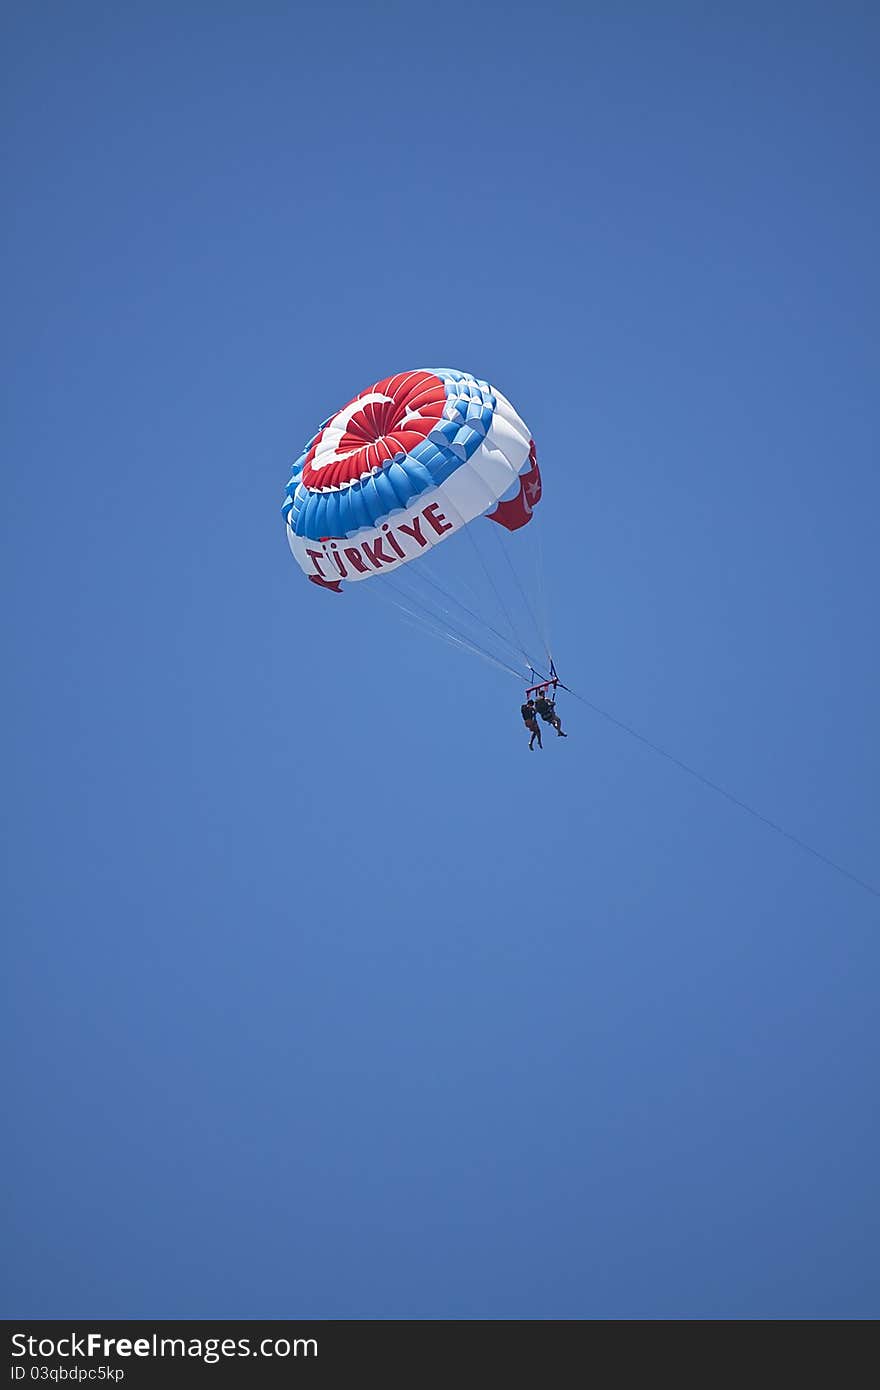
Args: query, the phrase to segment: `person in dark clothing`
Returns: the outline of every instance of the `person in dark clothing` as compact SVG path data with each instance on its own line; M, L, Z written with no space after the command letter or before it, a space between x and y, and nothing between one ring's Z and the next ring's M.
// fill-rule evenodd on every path
M534 700L530 698L527 702L521 706L521 713L525 726L529 730L531 735L529 743L529 749L532 750L536 737L539 748L542 748L541 732L535 716Z
M535 710L545 722L549 723L556 729L558 737L568 737L561 729L561 721L555 710L555 701L549 698L546 692L537 697L534 703Z

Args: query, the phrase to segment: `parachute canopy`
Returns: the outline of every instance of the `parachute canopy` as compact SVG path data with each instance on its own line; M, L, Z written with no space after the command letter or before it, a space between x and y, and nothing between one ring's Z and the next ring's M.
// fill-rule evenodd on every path
M460 530L483 516L512 532L528 524L542 490L534 440L509 401L487 382L453 368L404 372L373 384L325 421L294 464L282 508L290 547L303 572L315 584L341 593L341 582L374 579L419 558Z

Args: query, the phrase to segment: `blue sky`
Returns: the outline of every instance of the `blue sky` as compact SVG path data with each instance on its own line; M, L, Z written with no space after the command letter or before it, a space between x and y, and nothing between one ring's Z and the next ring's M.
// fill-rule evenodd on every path
M6 418L4 474L6 1011L11 1139L5 1151L6 1317L868 1318L880 1312L876 994L880 931L878 902L571 700L561 706L571 738L528 754L513 679L406 628L380 606L311 589L288 554L279 507L290 462L324 416L378 377L415 366L453 365L494 381L512 400L536 436L546 487L540 513L556 660L568 684L862 877L877 883L877 254L878 15L867 5L573 4L535 6L143 5L5 6Z

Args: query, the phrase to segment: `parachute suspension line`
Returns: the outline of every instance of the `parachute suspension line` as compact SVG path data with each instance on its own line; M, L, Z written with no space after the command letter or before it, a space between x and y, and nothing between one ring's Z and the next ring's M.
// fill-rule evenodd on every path
M538 593L538 604L541 621L541 633L545 650L552 665L551 645L548 621L543 556L543 531L537 517L533 516L529 529L534 528L536 571L536 585Z
M474 537L474 527L465 524L459 512L446 501L447 511L458 519L462 531L466 534L485 577L509 626L513 640L465 603L427 571L424 556L417 563L399 567L395 572L395 579L400 580L406 575L413 585L420 581L436 590L468 616L478 629L490 632L503 646L507 652L523 658L528 666L533 663L523 645L504 600L487 565L486 560ZM410 591L407 596L411 602L426 606L424 598ZM463 585L471 594L478 606L482 601L469 584L462 580ZM454 617L445 609L440 609L449 617ZM461 618L454 618L457 622L461 623Z
M497 542L503 554L508 567L522 599L526 610L531 620L540 643L545 651L548 661L551 659L549 647L546 641L539 622L535 615L534 611L519 576L517 570L512 561L509 551L496 526L495 531ZM536 519L533 515L530 525L536 525Z
M495 666L506 674L511 674L516 681L521 682L521 674L492 655L482 650L463 638L459 638L451 633L434 627L425 620L412 613L403 605L388 598L387 602L407 616L402 620L408 627L412 627L451 645L466 651Z
M513 635L514 640L513 645L530 667L533 663L523 644L499 589L488 567L484 556L474 537L471 527L464 527L466 532L480 564Z
M386 577L384 584L400 596L406 604L412 605L423 622L430 626L432 624L447 633L478 646L473 634L468 632L448 609L435 599L427 600L411 587L407 588L402 581L403 576L396 576L393 581Z
M875 887L762 813L657 744L585 697L560 682L560 686L594 712L650 749L781 836L874 896L880 898L880 891Z
M419 558L418 567L419 574L423 576L432 576L436 585L441 588L441 577L436 570L433 556L429 558L423 555ZM462 575L458 574L458 582L471 601L477 606L481 603L480 596L469 582ZM449 594L452 599L461 606L460 600Z
M460 513L456 513L464 531L487 581L494 594L499 607L507 623L513 638L513 645L528 662L528 654L523 650L508 609L488 568L483 554L476 542L471 525L464 525Z
M413 610L377 589L374 596L379 600L406 615L409 620L407 626L413 626L451 644L466 650L496 666L513 676L517 681L521 680L520 672L474 642L467 636L445 628L440 618L433 614L427 617ZM374 592L368 588L367 592Z
M414 580L420 579L443 595L447 599L461 609L479 628L485 628L490 632L503 644L505 648L519 655L525 655L508 637L471 609L433 577L423 572L425 562L419 561L419 573L413 573L410 577ZM403 567L397 571L398 578L401 574Z
M474 635L461 628L460 621L443 606L432 600L439 612L433 610L423 598L416 593L402 589L399 583L400 571L393 581L389 575L381 582L396 591L406 602L415 606L423 614L421 621L433 624L449 636L453 637L462 644L520 678L521 674L506 661L501 661L497 655L481 644ZM506 639L502 639L507 648L511 645ZM477 619L478 626L481 620Z
M503 672L512 676L520 684L522 680L521 673L499 660L495 657L464 640L449 634L427 627L427 632L441 640L472 654L493 665Z

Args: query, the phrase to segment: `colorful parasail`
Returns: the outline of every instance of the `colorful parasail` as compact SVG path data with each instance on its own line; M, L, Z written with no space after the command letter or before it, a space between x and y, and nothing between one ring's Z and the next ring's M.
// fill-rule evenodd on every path
M342 583L373 579L418 559L463 528L486 519L513 532L527 525L541 496L542 486L535 446L529 430L508 400L490 383L453 368L404 372L374 383L324 422L294 463L282 510L291 551L311 583L341 593Z

